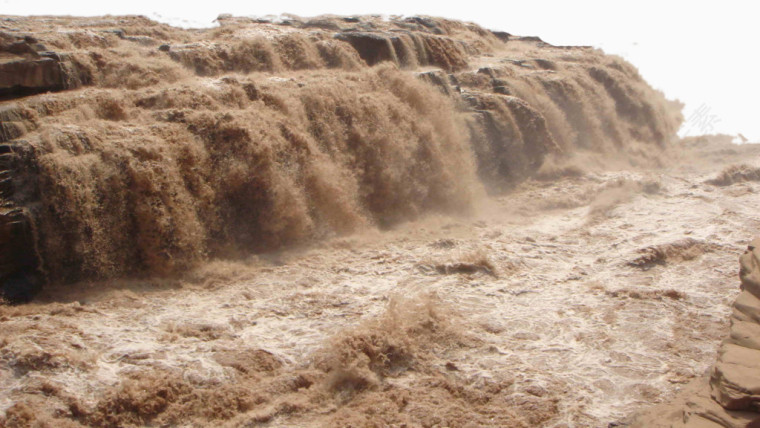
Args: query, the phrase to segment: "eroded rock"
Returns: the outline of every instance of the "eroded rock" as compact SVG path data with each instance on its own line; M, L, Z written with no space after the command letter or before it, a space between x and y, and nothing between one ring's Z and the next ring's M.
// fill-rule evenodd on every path
M733 304L730 335L719 348L717 361L710 372L709 378L700 379L694 382L670 403L658 406L636 416L631 427L699 427L750 428L760 426L760 299L753 293L758 291L758 279L760 279L760 239L754 239L740 259L740 275L742 292Z
M395 63L399 62L394 49L391 39L382 34L354 32L336 34L337 39L350 43L359 54L362 59L370 66L372 66L384 61L389 61Z
M6 40L10 38L13 40L0 44L0 98L14 98L43 92L64 90L80 86L83 83L76 66L72 63L68 55L44 50L45 46L37 42L35 38L28 36L24 38L14 40L6 35Z

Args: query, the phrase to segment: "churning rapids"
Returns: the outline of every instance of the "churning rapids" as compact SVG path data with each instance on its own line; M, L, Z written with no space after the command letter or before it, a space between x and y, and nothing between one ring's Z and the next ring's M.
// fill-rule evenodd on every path
M760 228L756 200L760 179L757 146L734 146L723 137L676 139L681 107L648 86L630 64L587 47L553 47L534 37L519 37L458 22L431 18L323 17L270 23L226 16L217 30L180 30L139 17L67 18L4 17L0 29L2 46L0 268L6 299L26 304L0 306L0 426L462 426L557 427L622 425L633 412L668 399L712 365L737 288L736 259Z

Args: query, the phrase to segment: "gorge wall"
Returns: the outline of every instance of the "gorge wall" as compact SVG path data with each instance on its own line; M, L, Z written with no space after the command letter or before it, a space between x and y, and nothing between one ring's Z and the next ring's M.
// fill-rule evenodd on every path
M461 22L424 17L325 17L272 21L222 16L217 29L181 30L140 17L67 18L61 17L0 17L0 275L6 300L27 300L43 283L179 273L210 258L232 257L305 243L367 227L388 227L431 211L466 214L483 194L502 192L539 171L547 158L614 157L633 164L657 163L682 121L680 107L649 86L629 63L591 48L551 46L534 37L518 37Z
M752 428L760 427L760 238L755 238L740 259L741 292L732 305L731 324L729 335L720 346L716 362L705 377L693 381L672 401L652 408L637 416L631 427L652 427Z

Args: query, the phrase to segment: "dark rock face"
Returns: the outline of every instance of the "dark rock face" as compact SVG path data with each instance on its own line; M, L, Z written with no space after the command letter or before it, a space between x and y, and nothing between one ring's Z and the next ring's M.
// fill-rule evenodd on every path
M41 289L41 282L37 275L38 262L34 246L32 225L27 212L18 205L15 197L19 183L17 171L21 168L18 150L19 142L9 142L35 127L34 122L27 111L14 104L0 106L0 144L0 154L0 298L11 303L22 303L31 299Z
M33 273L27 272L19 272L4 278L0 284L0 296L6 301L12 304L16 304L27 303L32 300L37 293L41 290L41 282L37 276Z
M508 42L511 36L511 34L507 32L501 31L492 31L492 34L504 42Z
M488 184L487 188L497 192L502 191L521 178L528 176L542 165L545 154L557 150L557 144L547 128L545 120L542 115L519 98L494 94L468 94L470 102L476 103L471 117L475 119L469 122L474 151L478 160L478 172L481 179Z
M445 95L452 97L462 91L458 86L452 86L452 84L456 85L456 79L453 75L449 75L442 71L430 71L418 74L418 78L436 87Z
M497 73L493 68L481 68L477 72L491 81L490 85L486 82L484 91L464 90L459 86L455 74L447 74L442 71L431 71L417 74L418 78L436 87L444 94L457 100L460 109L468 114L469 119L468 124L473 150L476 156L479 177L490 191L499 192L509 188L512 184L529 175L540 167L546 154L560 150L548 128L544 117L538 110L519 98L512 95L508 88L509 82L495 77Z
M384 61L390 61L398 64L398 57L397 57L391 40L383 35L372 33L342 33L335 36L339 40L346 41L354 47L362 59L370 66L372 66Z
M418 66L435 66L450 72L464 69L468 66L467 57L478 53L478 49L466 41L451 38L438 26L423 25L414 21L400 21L395 24L401 26L403 30L362 32L354 29L344 31L333 36L338 40L345 41L355 49L368 66L372 66L385 61L393 62L404 68L414 68ZM429 24L429 20L422 20L425 22Z
M66 86L63 72L62 71L59 62L52 58L41 58L32 60L20 60L8 62L0 64L0 96L5 97L11 97L27 95L42 92L63 90Z
M11 99L44 92L65 90L77 87L84 83L78 72L77 68L67 55L49 51L33 37L28 36L22 39L18 39L4 34L2 39L11 40L0 44L0 53L4 53L0 62L0 99Z
M26 132L35 127L34 122L30 114L26 111L13 104L0 106L0 143L4 143L17 138L25 134ZM10 153L10 146L0 146L0 154Z
M22 303L30 300L41 288L42 283L37 274L37 259L34 249L33 238L29 219L25 212L9 203L7 198L12 192L12 181L6 170L0 173L0 195L4 201L0 210L0 298L12 303Z
M424 17L414 16L416 17L410 17L405 19L405 22L418 24L423 27L436 34L443 34L444 32L440 27L440 25L434 20L430 18Z

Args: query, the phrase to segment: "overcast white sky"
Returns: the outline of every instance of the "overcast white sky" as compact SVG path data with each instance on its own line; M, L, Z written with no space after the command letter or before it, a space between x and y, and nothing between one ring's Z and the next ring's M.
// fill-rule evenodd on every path
M758 48L752 44L758 41L758 7L756 2L742 1L701 2L640 0L635 2L603 1L598 0L493 2L477 1L403 1L399 0L365 1L328 0L318 1L281 0L265 2L227 0L166 2L149 0L107 1L66 0L62 1L38 0L34 1L0 0L0 14L22 15L37 14L93 15L114 14L140 14L176 25L197 27L209 26L220 13L239 15L262 15L288 13L304 16L324 14L425 14L475 22L485 27L521 35L537 35L549 43L592 45L622 56L638 67L644 78L671 98L676 98L686 103L685 116L688 120L681 131L690 135L713 132L741 133L752 141L760 142L760 118L756 104L760 98L759 59Z

